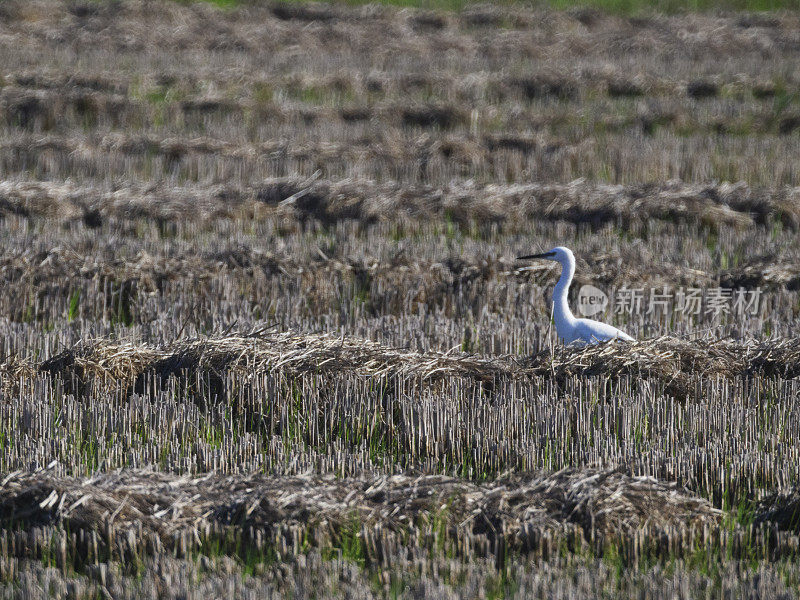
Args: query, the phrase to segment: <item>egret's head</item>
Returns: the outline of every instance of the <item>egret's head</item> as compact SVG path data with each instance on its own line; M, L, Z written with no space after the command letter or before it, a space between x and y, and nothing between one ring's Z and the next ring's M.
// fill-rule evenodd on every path
M562 246L558 246L546 252L538 254L528 255L517 257L517 260L538 259L543 259L555 261L562 264L574 263L574 256L571 250Z

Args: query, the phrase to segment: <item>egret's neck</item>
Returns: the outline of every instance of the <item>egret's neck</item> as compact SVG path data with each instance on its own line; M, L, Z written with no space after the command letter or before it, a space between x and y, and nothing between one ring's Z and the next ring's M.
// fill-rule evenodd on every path
M554 305L553 310L553 316L556 323L563 322L572 323L575 319L568 305L568 293L575 271L575 265L573 261L568 260L561 263L562 271L559 279L554 288L553 301Z

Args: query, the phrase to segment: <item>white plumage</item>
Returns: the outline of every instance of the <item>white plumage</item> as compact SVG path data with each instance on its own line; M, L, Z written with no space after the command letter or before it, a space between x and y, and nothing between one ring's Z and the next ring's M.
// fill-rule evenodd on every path
M543 259L555 261L561 264L562 270L560 277L554 288L553 299L553 316L558 337L566 344L583 345L616 339L628 341L635 341L632 337L619 329L604 323L588 319L574 317L568 305L568 291L575 272L575 259L571 250L565 247L557 247L544 253L518 257L518 260L533 259Z

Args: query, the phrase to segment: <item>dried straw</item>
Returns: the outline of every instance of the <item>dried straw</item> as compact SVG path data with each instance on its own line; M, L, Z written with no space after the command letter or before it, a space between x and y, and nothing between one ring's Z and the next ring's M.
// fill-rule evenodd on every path
M104 384L133 381L143 375L162 378L207 372L216 376L226 372L253 374L279 370L289 374L350 372L362 377L411 376L436 382L447 377L465 377L488 383L499 378L542 377L561 381L572 376L600 376L612 378L624 375L638 375L660 381L675 395L686 396L690 391L692 381L700 378L765 376L789 379L800 375L800 341L788 339L737 342L726 340L686 340L664 337L630 343L611 342L580 348L561 346L526 357L508 355L480 356L457 352L416 352L384 346L372 341L321 334L286 333L234 336L192 340L180 340L163 349L131 343L122 344L101 339L65 351L42 363L39 369L67 380Z
M524 551L537 551L541 541L549 536L577 533L587 542L614 540L640 532L695 531L718 524L722 513L707 502L669 483L645 477L630 477L619 472L588 469L568 469L545 475L520 474L483 484L453 477L395 475L345 479L314 475L290 477L255 475L190 477L132 470L101 474L85 479L55 476L46 470L29 473L12 472L0 482L0 513L4 522L28 527L58 525L72 532L107 530L152 543L157 538L167 548L188 531L196 540L212 531L262 532L267 540L278 531L306 531L312 540L335 542L355 522L359 529L417 536L429 532L432 520L439 519L451 540L469 539L469 547L479 547L481 539L494 549L499 542Z

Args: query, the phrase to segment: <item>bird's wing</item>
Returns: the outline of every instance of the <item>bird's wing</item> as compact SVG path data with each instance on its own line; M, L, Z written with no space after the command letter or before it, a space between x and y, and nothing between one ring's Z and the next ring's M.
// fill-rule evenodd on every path
M586 319L578 319L578 326L581 337L588 342L604 341L614 339L621 339L627 341L635 341L632 337L617 328L602 322Z

